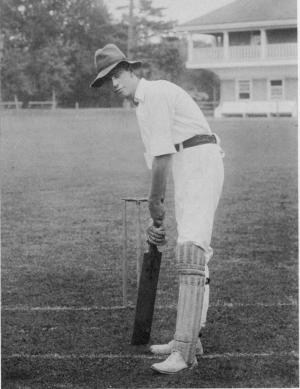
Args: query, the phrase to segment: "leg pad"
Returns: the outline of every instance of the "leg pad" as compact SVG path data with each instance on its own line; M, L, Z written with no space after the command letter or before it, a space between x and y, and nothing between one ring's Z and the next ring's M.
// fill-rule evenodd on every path
M177 312L176 330L174 339L175 341L175 350L180 351L186 363L191 364L194 360L199 329L203 307L205 280L205 258L204 251L199 247L190 242L186 242L177 246L176 266L179 273L179 294Z

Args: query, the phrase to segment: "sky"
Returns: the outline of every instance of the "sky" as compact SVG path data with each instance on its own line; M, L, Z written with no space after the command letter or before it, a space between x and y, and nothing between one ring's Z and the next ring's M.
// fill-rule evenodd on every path
M209 12L230 3L235 0L153 0L153 5L159 7L165 7L164 15L169 19L176 20L181 23L191 20ZM122 11L117 11L117 7L120 6L129 4L129 0L106 0L105 2L109 10L116 16ZM136 2L139 0L133 0Z

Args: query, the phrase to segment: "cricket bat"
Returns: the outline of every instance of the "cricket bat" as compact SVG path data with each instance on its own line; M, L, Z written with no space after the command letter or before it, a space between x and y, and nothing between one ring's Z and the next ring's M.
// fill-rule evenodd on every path
M162 253L158 250L156 245L148 242L149 246L149 251L144 254L142 267L139 284L137 301L135 315L134 328L131 343L133 345L144 345L149 343L153 316L156 294L157 286L159 275Z

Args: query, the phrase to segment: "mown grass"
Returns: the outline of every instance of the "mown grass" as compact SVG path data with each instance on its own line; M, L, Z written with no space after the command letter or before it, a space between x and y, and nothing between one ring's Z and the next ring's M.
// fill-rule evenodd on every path
M225 181L223 195L217 212L212 246L215 254L211 262L211 305L203 340L206 353L274 353L274 357L260 358L200 360L200 369L173 378L156 376L149 370L150 360L48 360L8 359L4 357L18 353L45 354L94 354L105 353L144 354L146 349L129 346L134 312L131 308L121 311L21 312L4 311L2 315L2 332L3 373L5 387L52 387L62 384L77 388L133 387L294 387L298 385L298 368L296 358L277 354L298 350L298 311L296 305L277 305L296 303L298 282L297 261L298 256L297 189L297 122L288 119L266 120L213 120L210 125L220 135L225 153ZM2 305L11 307L25 305L30 307L61 306L87 307L120 305L122 301L122 196L147 196L150 177L143 160L143 148L132 111L87 111L8 113L1 117L2 138ZM164 249L157 298L157 306L175 304L177 299L177 279L173 264L173 253L176 237L173 203L173 187L170 179L167 195L167 218L168 244ZM129 299L134 305L136 296L135 259L136 209L132 206L128 208ZM173 308L155 310L152 341L168 341L173 334L176 313ZM142 212L143 225L147 225L148 215L145 205Z

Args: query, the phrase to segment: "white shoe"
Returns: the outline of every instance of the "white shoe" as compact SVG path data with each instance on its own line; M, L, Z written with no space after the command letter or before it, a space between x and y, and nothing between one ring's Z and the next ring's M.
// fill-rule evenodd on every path
M170 343L159 345L154 345L150 346L150 351L154 354L160 355L164 355L171 354L174 348L175 342L173 339L172 341L168 342ZM198 337L196 348L196 355L202 355L203 353L203 348L200 340Z
M164 361L159 363L156 363L151 366L152 369L160 373L165 374L174 374L179 372L189 367L185 361L184 360L180 352L178 351L173 351L169 357ZM194 361L190 367L191 368L192 368L198 365L196 357L195 357Z

